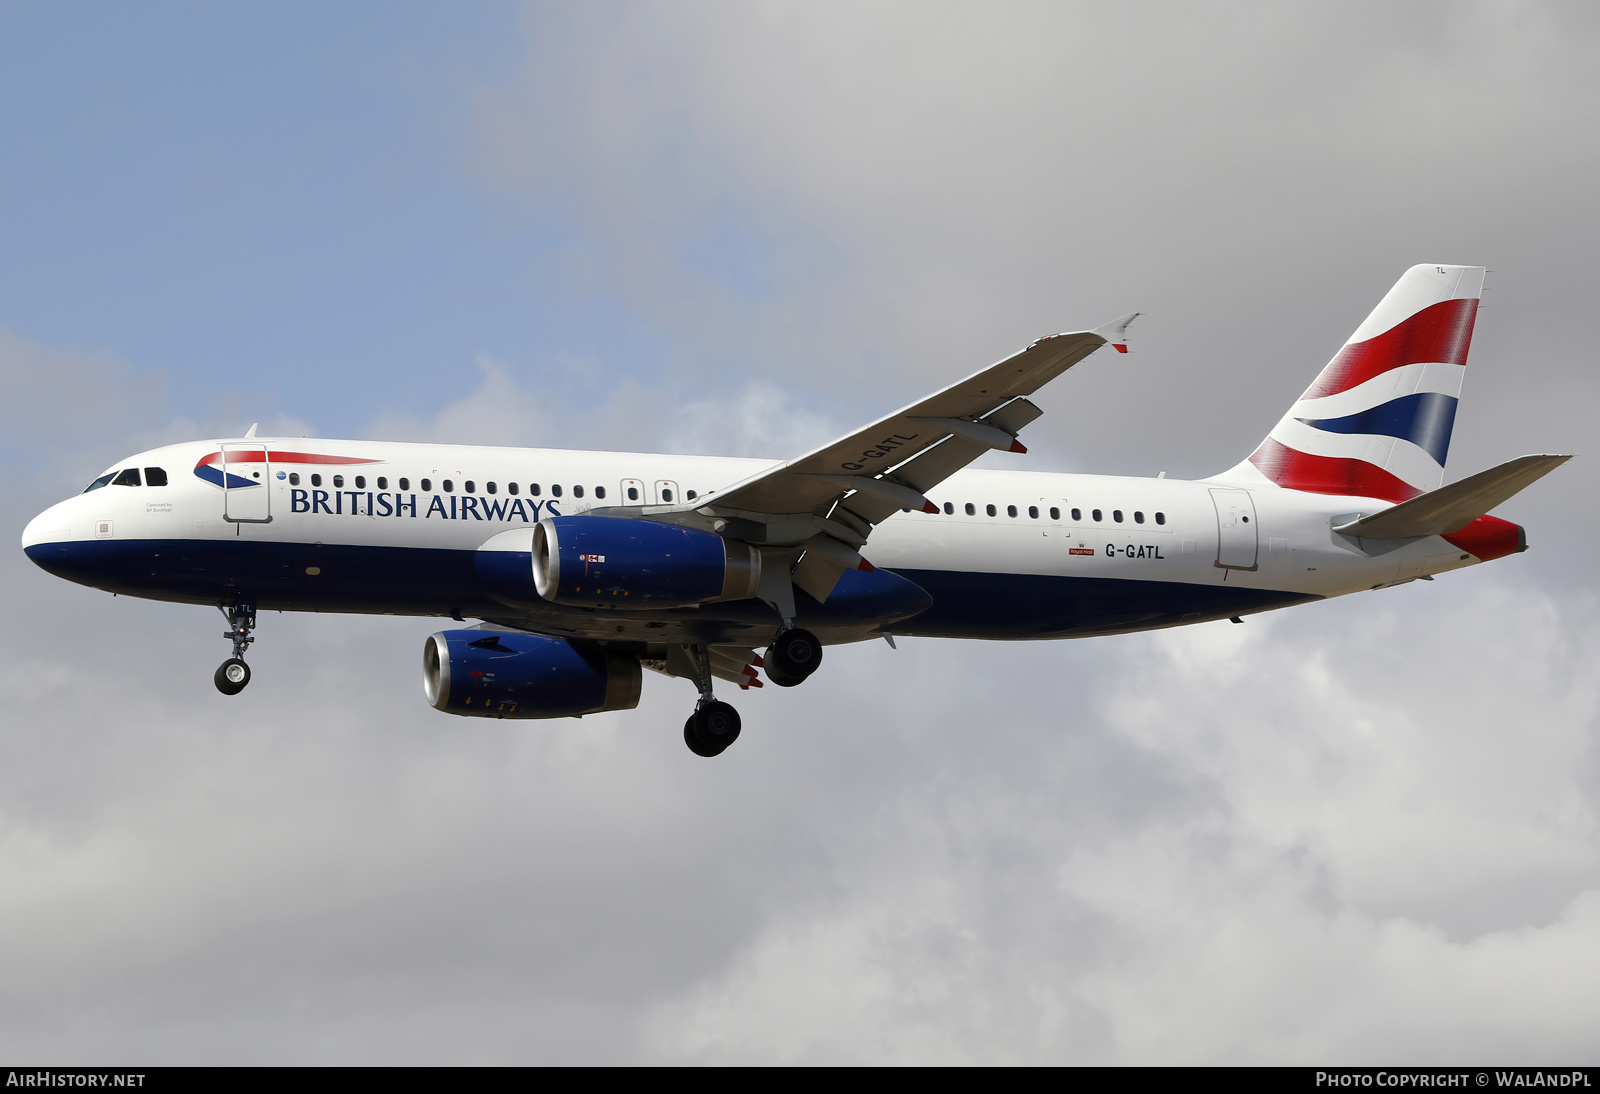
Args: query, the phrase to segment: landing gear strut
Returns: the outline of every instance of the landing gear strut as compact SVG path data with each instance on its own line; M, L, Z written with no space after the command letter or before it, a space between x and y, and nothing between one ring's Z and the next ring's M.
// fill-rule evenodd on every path
M700 691L699 702L684 726L684 740L689 749L698 756L710 758L718 755L736 740L741 730L741 720L737 711L729 704L716 700L713 693L708 649L701 644L683 648L693 662L696 684Z
M233 643L233 655L217 669L213 681L218 690L225 695L234 695L243 690L250 680L250 669L243 659L248 647L255 639L249 634L256 624L256 610L254 602L242 600L233 605L219 607L228 621L231 629L222 635Z
M779 633L764 656L764 668L769 679L779 686L792 687L804 682L820 665L822 658L822 645L814 634L801 628L790 628Z

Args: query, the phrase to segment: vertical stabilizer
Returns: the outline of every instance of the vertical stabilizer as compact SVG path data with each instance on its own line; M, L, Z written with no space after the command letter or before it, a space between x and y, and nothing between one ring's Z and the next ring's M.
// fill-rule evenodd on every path
M1223 478L1264 478L1284 488L1318 493L1379 498L1398 503L1440 487L1485 271L1481 266L1429 265L1412 266L1399 280L1250 457Z

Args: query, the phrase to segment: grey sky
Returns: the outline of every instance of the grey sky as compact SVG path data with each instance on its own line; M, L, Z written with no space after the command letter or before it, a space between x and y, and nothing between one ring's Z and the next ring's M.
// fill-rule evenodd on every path
M269 245L302 230L292 205L270 205L209 263L284 290L282 309L170 307L199 254L180 213L119 227L165 260L124 283L153 314L139 323L90 270L74 283L18 218L69 222L96 191L48 201L51 100L0 115L38 191L3 215L19 244L0 267L0 409L13 527L131 449L264 423L262 431L786 456L1050 333L1141 310L1128 357L1093 359L1046 391L1027 457L994 456L994 466L1201 476L1241 459L1407 265L1430 260L1491 266L1448 473L1455 478L1527 451L1581 456L1499 512L1528 526L1533 551L1479 569L1265 617L1144 636L1037 645L917 641L835 649L808 686L740 695L745 737L715 763L682 748L688 685L652 678L638 711L561 723L488 725L436 715L419 694L424 620L265 616L250 690L224 700L207 679L226 650L213 612L111 598L48 578L14 549L0 563L11 605L0 662L0 1053L46 1062L1595 1062L1600 1036L1600 843L1592 453L1596 18L1581 5L724 5L480 8L446 49L422 34L361 45L378 8L347 8L317 65L249 61L287 83L331 81L332 112L415 119L403 136L311 144L284 168L316 190L361 189L384 246L334 238L325 260L348 281L370 270L372 299L342 296L316 250ZM237 166L200 126L174 137L171 154ZM246 140L287 132L229 83ZM26 24L46 64L76 65L66 34ZM405 180L424 177L463 213L428 218ZM193 30L180 9L158 9L156 27ZM325 303L292 295L302 267ZM185 341L150 332L193 321Z

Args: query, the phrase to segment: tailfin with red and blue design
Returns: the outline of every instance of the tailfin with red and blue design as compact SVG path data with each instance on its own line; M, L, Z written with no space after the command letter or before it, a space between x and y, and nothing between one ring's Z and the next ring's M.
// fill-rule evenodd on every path
M1417 265L1403 275L1247 461L1223 477L1263 477L1284 488L1323 494L1359 496L1401 502L1440 487L1485 272L1478 266Z

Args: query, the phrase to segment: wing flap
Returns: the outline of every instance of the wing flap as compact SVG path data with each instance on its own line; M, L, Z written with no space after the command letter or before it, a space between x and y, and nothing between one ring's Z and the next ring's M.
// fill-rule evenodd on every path
M1335 527L1334 532L1370 539L1400 539L1455 533L1570 459L1571 455L1543 455L1523 456L1460 481L1434 490L1375 514Z

